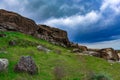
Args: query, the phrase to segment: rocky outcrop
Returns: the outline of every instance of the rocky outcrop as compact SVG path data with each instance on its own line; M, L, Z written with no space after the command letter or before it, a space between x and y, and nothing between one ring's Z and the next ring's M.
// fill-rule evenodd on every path
M21 60L16 64L18 65L15 65L14 71L19 72L26 72L33 75L34 74L38 73L38 68L32 58L33 57L27 56L23 56L19 59Z
M54 44L60 45L66 47L70 46L70 43L67 36L67 32L59 29L58 28L54 28L44 25L38 25L32 20L24 17L16 13L8 11L1 9L0 10L0 31L18 31L23 33L32 35L38 38L40 38L48 41Z
M7 59L0 59L0 71L6 70L7 68L9 63Z
M88 51L84 51L83 54L86 54L91 55L97 57L102 58L106 60L119 61L119 56L117 52L115 52L117 51L112 48L104 48L102 49L88 49Z
M46 40L54 44L64 46L62 47L66 47L70 46L70 41L69 41L67 36L67 32L63 30L61 30L57 28L50 27L46 25L38 25L39 28L38 28L36 36L39 38Z
M83 54L88 55L95 56L96 57L100 57L100 53L95 51L83 51Z
M23 17L20 15L16 13L8 11L1 9L0 10L0 31L17 31L22 32L28 34L34 34L37 28L37 26L33 20Z
M80 44L71 43L70 47L74 49L71 50L73 51L71 52L78 53L85 51L89 51L88 50L86 46L78 45Z
M116 51L112 48L105 48L98 51L100 53L100 57L106 59L107 60L111 60L118 61L119 59L119 57Z

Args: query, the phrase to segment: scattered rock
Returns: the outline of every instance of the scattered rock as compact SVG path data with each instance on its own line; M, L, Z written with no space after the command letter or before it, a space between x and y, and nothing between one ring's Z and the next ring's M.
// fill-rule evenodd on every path
M73 54L74 53L79 53L83 51L79 50L81 49L76 48L72 49Z
M85 46L78 45L78 48L82 51L88 51L87 47Z
M9 62L8 63L8 59L0 59L0 71L6 70L8 66Z
M99 52L101 56L99 57L106 59L107 60L111 60L118 61L119 59L119 57L116 51L112 48L105 48L98 51Z
M37 49L40 51L44 51L48 53L49 51L50 53L50 50L40 45L36 47L38 48Z
M99 53L95 51L83 51L83 54L91 55L96 57L100 57L100 53Z
M9 45L11 46L15 46L17 44L15 40L11 40L10 42L9 40Z
M5 34L0 34L0 37L5 37L7 35Z
M120 60L120 53L117 53L119 58L119 62Z
M15 65L14 71L19 72L26 72L32 75L36 74L37 72L38 74L38 68L32 58L33 57L27 56L22 56L17 64L18 65Z
M71 43L71 48L73 48L72 52L79 52L88 51L87 47L85 46L80 45L73 43Z

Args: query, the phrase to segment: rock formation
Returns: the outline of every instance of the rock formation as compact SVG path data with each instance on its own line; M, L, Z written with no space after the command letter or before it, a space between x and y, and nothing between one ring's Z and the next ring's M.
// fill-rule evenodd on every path
M85 46L80 45L73 43L72 44L71 42L70 47L73 48L72 52L79 52L88 51L87 47Z
M7 67L9 63L7 59L0 59L0 71L2 71L6 69L7 69Z
M89 55L97 57L100 57L100 53L95 51L83 51L83 54Z
M20 15L16 13L8 11L1 9L0 10L0 30L3 31L7 31L5 30L12 31L17 31L22 32L28 34L34 34L37 28L37 26L35 22L33 20L23 17Z
M100 53L100 57L106 59L107 60L111 60L118 61L119 59L119 57L116 51L112 48L105 48L98 51Z
M14 71L19 72L26 72L33 75L34 74L38 73L38 69L35 63L32 58L33 57L27 56L22 56L20 59L20 60L17 64L14 69Z
M69 41L67 36L67 32L59 29L50 27L45 25L38 25L32 20L24 17L16 13L8 11L1 9L0 10L0 31L16 31L21 32L23 33L32 35L38 38L40 38L48 41L54 44L60 45L65 47L68 46L66 47L70 46L70 41Z
M39 29L37 31L37 36L36 34L37 37L48 41L54 44L60 45L64 47L65 47L68 46L66 47L70 46L70 41L69 41L67 36L67 32L59 29L57 28L50 27L46 25L38 25Z
M38 25L32 20L24 17L16 13L8 11L1 9L0 10L0 31L16 31L31 35L38 38L46 40L54 44L59 45L65 47L67 47L72 48L72 52L77 52L79 53L84 51L89 51L87 52L85 53L92 54L94 56L99 56L100 53L100 57L108 60L118 60L118 56L115 50L111 48L103 49L99 50L95 50L94 52L90 53L92 52L88 52L93 50L88 49L86 48L88 47L80 45L73 43L71 43L68 38L67 33L66 31L58 29L59 28L55 28L45 25ZM10 42L9 41L9 45L14 45L14 41ZM5 36L4 34L0 34L0 37L4 37Z

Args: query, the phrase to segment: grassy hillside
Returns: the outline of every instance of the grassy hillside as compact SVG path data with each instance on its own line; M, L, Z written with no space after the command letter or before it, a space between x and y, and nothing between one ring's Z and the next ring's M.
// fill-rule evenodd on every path
M112 65L106 61L102 59L90 56L76 55L73 53L71 53L70 49L65 48L51 44L46 41L34 38L34 37L20 33L16 32L0 32L6 34L6 37L0 37L0 58L6 58L10 61L9 62L8 70L1 72L0 73L0 80L56 80L60 78L62 78L62 80L89 80L90 77L94 75L91 74L102 75L106 76L110 78L110 80L120 80L120 73L119 69L120 67L120 63L113 63ZM34 75L30 75L26 73L18 73L14 72L14 67L16 63L17 63L21 56L28 56L28 55L32 56L32 57L35 61L38 67L38 74ZM49 53L44 53L46 52L42 51L37 50L37 45L39 45L39 44L51 50ZM12 46L8 45L9 41L12 41L10 40L14 40L18 43L17 44L16 46Z

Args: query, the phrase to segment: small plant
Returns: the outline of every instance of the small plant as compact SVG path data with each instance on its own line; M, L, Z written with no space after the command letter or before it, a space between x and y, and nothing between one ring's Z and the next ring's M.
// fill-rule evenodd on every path
M60 66L56 66L54 69L55 80L63 80L61 79L65 76L64 69L64 68Z
M112 80L110 77L104 74L93 74L90 78L89 80Z

